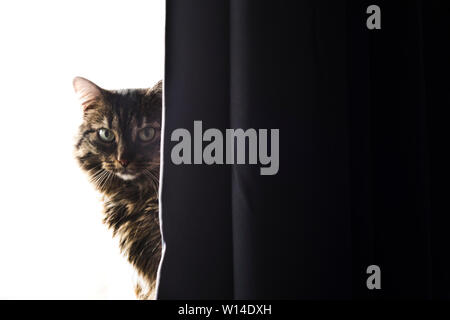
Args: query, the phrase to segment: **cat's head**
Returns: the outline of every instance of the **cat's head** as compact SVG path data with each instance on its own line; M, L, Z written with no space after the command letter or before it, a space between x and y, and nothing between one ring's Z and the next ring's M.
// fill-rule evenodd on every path
M152 89L105 90L87 79L76 77L73 82L74 90L78 94L83 114L83 122L80 128L75 153L80 165L90 176L95 185L102 191L106 191L109 186L116 185L124 182L131 183L144 183L148 180L155 184L159 173L162 96L162 82L157 83Z

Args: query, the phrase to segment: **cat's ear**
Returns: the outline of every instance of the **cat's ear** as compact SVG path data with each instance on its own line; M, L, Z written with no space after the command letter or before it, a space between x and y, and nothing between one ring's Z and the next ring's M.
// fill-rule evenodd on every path
M75 77L73 80L73 86L76 93L83 108L83 111L86 111L102 98L102 93L103 89L102 89L92 82L84 78L80 77Z
M150 99L150 100L152 103L156 103L161 105L162 101L162 95L163 87L162 80L158 82L151 88L147 89L146 94Z

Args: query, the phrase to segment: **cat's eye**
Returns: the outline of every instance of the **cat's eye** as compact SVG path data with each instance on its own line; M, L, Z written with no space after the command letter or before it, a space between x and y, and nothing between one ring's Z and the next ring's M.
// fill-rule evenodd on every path
M115 135L114 137L114 133L111 130L103 128L101 129L99 129L98 134L99 138L103 141L106 142L110 142L114 141Z
M155 136L156 132L154 128L152 127L146 127L144 128L139 130L138 132L138 136L140 140L144 142L148 142L152 140Z

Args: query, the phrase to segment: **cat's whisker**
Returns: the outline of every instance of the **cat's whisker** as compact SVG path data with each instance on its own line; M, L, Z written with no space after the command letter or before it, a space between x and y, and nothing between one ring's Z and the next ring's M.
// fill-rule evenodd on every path
M94 184L98 184L97 183L101 177L102 175L102 173L99 174L94 178L90 181Z
M105 171L103 168L101 168L97 171L96 171L94 175L92 175L92 178L91 176L90 181L95 183L95 181L97 181L100 176L101 178L101 174Z
M98 185L97 183L99 189L101 190L101 187L104 180L107 175L107 171L104 171L104 172L101 177L98 181Z
M97 182L102 178L105 173L105 169L104 171L103 168L98 176L96 176L95 181L97 181Z
M108 175L105 182L105 188L109 187L112 183L114 177L114 173L110 172L108 172Z
M149 179L151 183L153 188L156 190L158 190L159 186L159 180L155 173L154 173L150 170L149 169L145 169L144 172L145 174Z
M152 171L147 169L147 170L153 178L157 181L159 181L159 175L157 175Z
M104 181L102 185L102 187L104 187L106 189L108 185L108 181L110 177L110 173L109 170Z
M105 170L101 170L103 171L94 179L93 183L98 186L100 181L102 180L105 174Z
M99 183L99 189L102 189L102 187L106 178L108 177L108 173L109 173L108 171L104 171L104 175L103 173L102 178L100 182Z
M145 162L145 164L150 165L158 165L159 167L160 163L158 162Z
M92 175L90 179L91 179L91 181L95 179L103 170L104 169L99 169L101 170L98 170Z

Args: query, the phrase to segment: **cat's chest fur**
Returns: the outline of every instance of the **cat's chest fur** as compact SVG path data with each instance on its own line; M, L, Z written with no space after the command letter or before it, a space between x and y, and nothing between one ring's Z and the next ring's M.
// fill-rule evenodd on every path
M156 280L156 276L161 254L161 242L158 211L158 198L156 193L147 188L129 187L116 192L104 196L104 223L113 230L113 235L119 238L119 243L121 251L125 254L128 260L136 269L142 281L136 285L136 293L139 298L143 299L147 299L153 296Z

